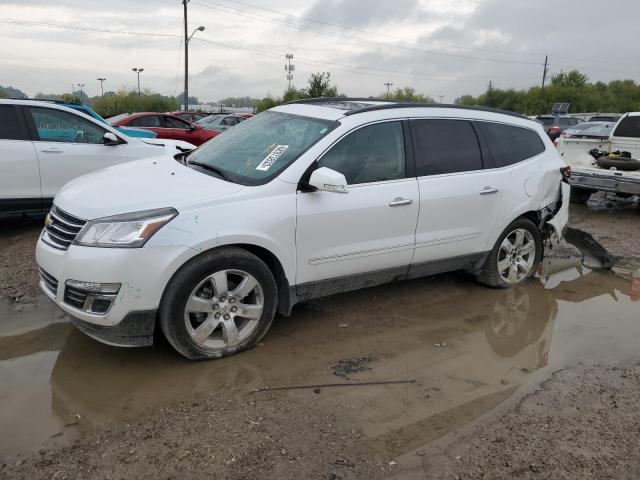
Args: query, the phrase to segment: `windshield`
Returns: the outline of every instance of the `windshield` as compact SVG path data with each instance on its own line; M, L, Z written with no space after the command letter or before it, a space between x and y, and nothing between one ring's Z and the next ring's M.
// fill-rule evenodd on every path
M190 154L187 159L188 162L201 163L217 169L223 173L225 178L231 181L247 185L258 185L266 183L276 176L311 146L330 131L337 123L332 121L271 111L266 111L245 121L217 136Z
M123 113L123 114L116 115L107 119L106 118L107 123L113 126L118 122L123 119L128 117L132 114L127 113Z
M200 119L195 123L201 124L212 123L216 121L221 119L222 116L218 115L211 115Z
M609 136L613 127L606 125L600 125L585 129L582 131L578 132L578 136L593 136L602 137Z
M553 125L555 119L552 117L538 117L537 120L541 122L543 125L548 126Z

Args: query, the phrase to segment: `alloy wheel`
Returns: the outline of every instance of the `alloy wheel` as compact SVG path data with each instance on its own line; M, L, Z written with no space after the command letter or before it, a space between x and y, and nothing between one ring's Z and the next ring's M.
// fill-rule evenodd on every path
M529 230L523 228L519 228L514 230L504 237L499 249L497 259L497 266L499 274L503 281L511 285L519 283L530 274L535 262L536 252L536 244L533 236Z

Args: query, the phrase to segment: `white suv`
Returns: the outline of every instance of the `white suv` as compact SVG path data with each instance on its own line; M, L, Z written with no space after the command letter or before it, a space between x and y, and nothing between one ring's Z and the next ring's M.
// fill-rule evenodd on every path
M90 116L70 108L48 101L0 99L0 215L22 213L48 212L56 191L70 180L86 173L136 159L159 156L163 154L174 155L177 151L196 148L189 143L170 140L133 138Z
M563 179L565 166L539 123L520 116L481 109L341 99L315 99L278 106L238 125L191 153L134 162L97 172L71 182L58 193L36 249L43 291L87 334L109 344L135 346L150 345L157 326L177 350L189 359L214 358L238 352L258 342L268 330L276 312L289 316L295 303L316 297L393 281L459 269L475 273L481 282L494 287L510 287L531 278L542 256L544 239L561 237L568 218L569 185Z

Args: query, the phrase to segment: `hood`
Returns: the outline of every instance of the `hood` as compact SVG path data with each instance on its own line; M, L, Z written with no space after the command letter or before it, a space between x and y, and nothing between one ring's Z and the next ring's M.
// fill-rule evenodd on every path
M205 174L183 165L171 157L162 156L130 162L101 170L79 177L68 183L57 193L54 202L61 209L73 215L89 220L107 216L166 207L180 208L193 203L232 195L242 190L244 186L224 181L213 176Z

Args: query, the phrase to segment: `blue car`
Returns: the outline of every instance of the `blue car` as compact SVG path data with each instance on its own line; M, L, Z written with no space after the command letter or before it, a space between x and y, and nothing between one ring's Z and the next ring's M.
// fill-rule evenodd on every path
M88 106L83 104L62 102L55 102L63 106L74 109L92 117L108 125L108 122ZM157 134L151 131L140 129L125 127L113 127L129 137L146 138L156 138Z

